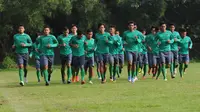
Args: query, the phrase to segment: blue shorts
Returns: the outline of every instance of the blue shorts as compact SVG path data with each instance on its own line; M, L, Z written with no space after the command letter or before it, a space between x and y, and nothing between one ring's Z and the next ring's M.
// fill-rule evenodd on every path
M124 65L124 54L118 54L119 63L120 65Z
M35 59L36 64L36 68L37 70L40 69L40 59Z
M189 59L189 54L179 54L179 63L189 63L190 57Z
M85 60L85 56L84 55L82 56L73 56L72 59L72 64L74 67L83 68L84 68Z
M17 64L19 65L23 64L23 66L27 66L28 65L29 55L28 53L24 53L24 54L17 53Z
M152 59L153 65L156 65L160 64L160 58L159 54L153 54L153 61Z
M109 54L105 53L107 54L98 54L98 61L100 62L104 62L102 63L107 64L109 60Z
M61 60L61 64L64 65L73 63L72 62L72 54L67 54L69 55L60 55Z
M112 64L118 64L119 63L119 59L117 54L113 55L110 54L109 59L109 63Z
M179 58L178 51L171 51L172 61L173 62L179 63L178 62L179 59L178 56Z
M148 53L148 62L150 67L153 67L153 53Z
M133 52L127 51L126 53L128 62L130 62L136 64L137 62L138 57L138 53L137 52Z
M142 64L148 64L148 56L147 53L140 55L142 56L141 60L142 58Z
M169 51L167 52L160 52L160 62L163 64L170 64L171 62L171 52Z
M44 55L40 57L40 63L42 67L47 66L49 67L47 68L51 68L53 66L54 62L54 56L48 56Z
M90 67L94 67L94 57L85 57L85 65L83 65L87 68Z

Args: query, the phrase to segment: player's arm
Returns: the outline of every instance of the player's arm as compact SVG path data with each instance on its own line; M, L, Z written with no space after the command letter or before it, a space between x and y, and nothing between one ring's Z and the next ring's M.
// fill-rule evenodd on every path
M175 41L173 35L171 33L169 40L166 42L169 44L175 43L173 42Z
M78 45L76 44L74 44L74 39L77 37L72 37L69 43L70 46L74 48L78 48Z
M50 47L53 48L57 47L58 46L58 42L55 36L52 36L53 40L53 44L50 44Z
M136 42L141 43L142 41L143 35L139 34L140 35L136 36Z
M28 47L32 46L32 41L29 35L27 35L27 44L26 42L25 46Z
M189 49L192 49L193 43L190 37L189 42Z
M126 33L124 32L122 37L123 45L126 45L127 44L126 37Z
M182 38L181 37L179 33L178 32L176 41L179 42L180 42Z

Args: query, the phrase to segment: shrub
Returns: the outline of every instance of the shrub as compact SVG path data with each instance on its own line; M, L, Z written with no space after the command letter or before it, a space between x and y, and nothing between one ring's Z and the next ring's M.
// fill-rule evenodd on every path
M16 68L16 64L13 58L10 57L12 56L6 56L3 60L2 64L1 62L3 68L5 69Z

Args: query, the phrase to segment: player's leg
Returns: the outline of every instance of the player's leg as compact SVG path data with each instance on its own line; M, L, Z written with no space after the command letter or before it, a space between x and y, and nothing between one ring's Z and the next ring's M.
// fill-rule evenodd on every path
M153 66L152 67L153 54L152 53L148 53L148 62L149 64L148 73L150 76Z
M24 86L24 75L23 77L24 73L24 69L23 62L24 64L23 60L24 62L22 55L21 54L17 54L17 62L19 70L19 74L20 84L22 86Z
M119 70L118 71L119 65L119 59L117 54L115 55L114 56L114 63L113 76L113 81L116 81L116 75Z
M98 54L98 59L99 63L98 61L100 73L101 77L101 81L103 84L104 78L104 65L103 58L103 54Z
M85 84L85 71L84 67L85 61L85 56L80 56L78 60L79 60L79 67L81 71L81 84Z
M148 58L147 53L145 54L143 54L143 77L145 77L147 72L148 62Z
M47 56L41 56L40 59L40 61L42 69L43 72L42 72L44 75L44 79L46 83L46 87L47 86L49 85L48 76L49 75L48 72L48 60Z
M40 82L41 71L40 68L40 60L38 59L35 60L36 64L36 73L38 82Z
M184 65L183 66L184 62L184 57L181 53L179 56L179 70L180 76L182 79L184 71L184 69L183 71Z
M170 68L171 78L175 78L175 73L174 72L175 68L174 64L175 66L175 60L174 62L175 58L174 59L175 55L175 52L173 50L171 53L171 58L170 63L171 61Z
M94 57L91 57L89 60L89 64L88 62L89 68L89 83L92 84L93 84L92 79L94 75L94 70L93 72L94 64Z
M113 77L114 63L114 55L110 55L109 58L109 69L110 77L110 81L113 81Z
M174 74L178 73L177 72L177 69L179 62L178 63L179 57L178 59L179 54L178 56L178 51L174 51L173 55L174 53L174 61L173 59L174 63Z
M161 52L160 54L161 68L164 80L168 80L166 78L166 70L165 66L166 60L166 56L165 52Z
M67 57L63 55L60 56L61 60L61 75L62 83L65 84L66 84L65 76L66 76L65 70L66 66L67 59L66 61Z
M95 57L96 69L96 70L98 78L99 79L101 79L100 68L99 70L100 66L99 68L100 64L98 59L98 55L96 53L94 59Z
M136 66L136 78L135 76L136 80L139 73L140 69L142 65L142 53L138 53L137 61Z
M70 55L67 55L67 83L70 84L71 83L72 73L72 69L71 65L72 61L72 54L68 54Z
M188 68L190 58L189 60L189 54L186 54L184 60L184 65L185 63L184 68L184 75L185 73L187 68Z
M49 83L51 80L51 75L53 72L53 68L54 60L54 56L48 56L48 79Z
M132 53L133 60L132 67L132 80L131 80L133 84L137 79L138 81L136 73L137 65L138 60L137 62L138 57L138 53L137 52L133 52L135 53Z
M78 57L74 56L72 58L72 65L71 63L72 69L72 82L76 82L75 68L76 62L77 62L77 58Z
M128 64L127 68L128 74L128 81L131 82L131 77L132 73L131 72L132 68L133 58L132 53L127 51L126 53Z
M104 78L103 83L107 82L106 81L106 77L107 67L109 60L109 54L103 54L103 72L104 70L103 74Z
M24 54L22 55L24 62L23 60L24 64L23 62L24 68L24 77L25 83L28 83L27 75L28 71L27 66L28 68L28 64L29 56L28 54Z
M118 59L119 57L119 73L118 78L119 76L122 72L122 71L124 64L124 54L119 54Z

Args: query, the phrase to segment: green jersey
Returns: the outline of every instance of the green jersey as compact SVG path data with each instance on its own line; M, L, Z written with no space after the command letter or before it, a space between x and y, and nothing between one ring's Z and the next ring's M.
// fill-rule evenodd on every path
M14 36L14 40L15 52L18 53L23 53L21 54L25 53L28 53L28 47L31 47L32 45L32 41L29 35L24 33L22 34L15 34ZM21 46L22 43L26 44L24 45L26 46Z
M40 54L41 55L54 56L54 47L55 49L58 45L58 42L55 36L54 36L50 34L48 35L43 35L38 39L38 43L39 47L38 46ZM47 46L50 45L50 47Z
M86 57L94 57L94 53L96 49L95 41L92 37L91 39L87 39L84 41L88 44L85 45Z
M130 30L126 31L123 33L123 40L125 44L125 47L126 51L134 52L138 52L139 50L139 44L141 43L141 39L143 35L139 32L137 31L128 31Z
M146 54L147 52L146 37L144 34L141 40L142 40L141 46L142 50L142 54Z
M122 37L120 37L119 40L120 44L118 48L118 54L124 54L124 52L123 47L124 49L123 44Z
M120 40L121 40L119 36L117 35L113 35L111 36L110 37L110 42L109 49L109 53L113 55L118 54L120 47L121 43Z
M37 52L38 48L38 47L36 43L35 42L32 46L31 52L30 53L30 57L34 56L35 59L40 59L40 55L38 51Z
M95 35L95 40L97 47L97 49L98 53L103 54L109 53L109 43L106 41L109 41L110 37L110 34L107 32L102 33L104 34L98 33Z
M62 34L62 35L59 36L58 39L59 44L61 44L60 49L60 54L64 55L68 55L72 53L71 47L70 47L69 43L72 37L72 35L70 35L66 36ZM63 46L64 43L66 46Z
M171 51L171 45L174 41L173 36L171 32L171 31L166 30L165 32L161 32L157 33L157 36L156 37L159 44L160 42L159 48L160 52L167 52Z
M84 44L86 38L83 34L82 38L80 38L77 36L72 37L71 42L70 40L70 44L76 45L79 47L76 48L72 47L72 55L75 56L81 56L85 55Z
M147 35L146 39L146 43L147 47L149 47L151 50L148 49L148 52L151 53L155 54L159 54L159 48L158 43L156 39L156 34L152 34L152 33L148 35Z
M185 37L183 37L179 43L179 48L180 46L179 53L180 54L189 54L189 49L191 49L193 44L191 38L187 36Z
M181 38L178 32L174 31L173 33L172 31L172 39L177 40L175 41L171 44L171 50L174 51L178 51L178 43L181 39Z

